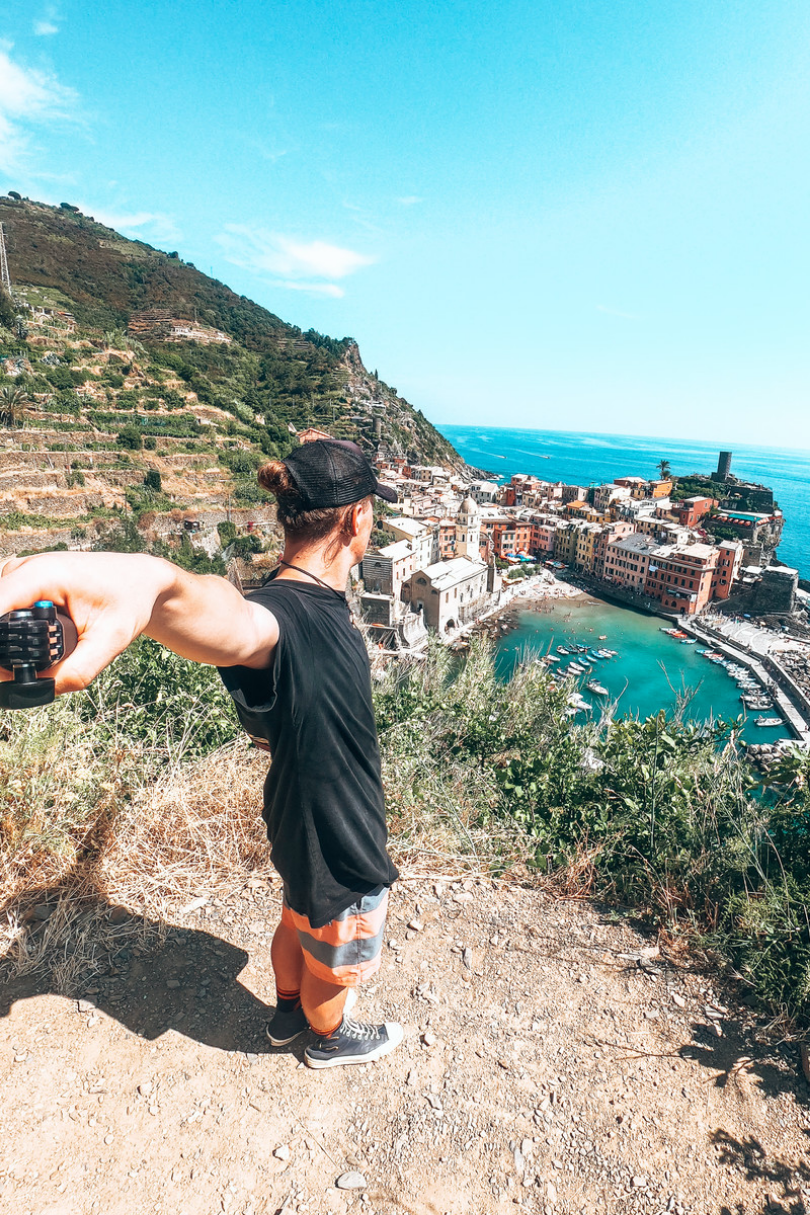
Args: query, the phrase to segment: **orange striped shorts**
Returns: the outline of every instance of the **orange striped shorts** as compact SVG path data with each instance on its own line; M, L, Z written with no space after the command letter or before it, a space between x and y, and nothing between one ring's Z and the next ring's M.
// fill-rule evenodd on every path
M323 927L313 929L307 917L296 912L289 906L285 891L282 907L282 923L296 931L303 952L306 967L314 976L328 982L351 988L368 980L380 967L383 936L388 906L388 887L382 886L364 896Z

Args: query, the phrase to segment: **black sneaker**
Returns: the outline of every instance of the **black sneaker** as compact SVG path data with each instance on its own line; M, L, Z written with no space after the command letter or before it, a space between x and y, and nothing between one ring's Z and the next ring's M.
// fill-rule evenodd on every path
M342 1022L335 1032L327 1036L317 1036L316 1041L310 1044L304 1052L304 1061L310 1068L325 1068L335 1066L370 1063L393 1051L403 1038L403 1027L397 1023L387 1023L377 1026L355 1022L345 1015Z
M270 1021L266 1024L265 1029L266 1034L273 1046L284 1046L290 1043L310 1028L302 1008L300 1006L292 1011L282 1011L277 1008Z

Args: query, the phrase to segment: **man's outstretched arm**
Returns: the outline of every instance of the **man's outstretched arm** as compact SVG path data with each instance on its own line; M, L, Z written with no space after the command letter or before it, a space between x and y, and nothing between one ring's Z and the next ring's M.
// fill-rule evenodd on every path
M38 600L50 599L74 620L79 638L76 650L53 669L57 695L84 687L140 634L146 634L180 655L197 662L221 666L242 665L259 669L269 665L278 637L278 624L269 610L248 601L224 578L191 574L163 559L142 555L77 552L40 555L7 561L0 572L0 614L30 606Z

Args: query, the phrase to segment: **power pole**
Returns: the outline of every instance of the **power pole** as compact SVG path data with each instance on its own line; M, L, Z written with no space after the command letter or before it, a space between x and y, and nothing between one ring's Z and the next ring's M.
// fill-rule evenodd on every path
M0 222L0 288L4 289L11 297L11 284L8 266L4 227Z

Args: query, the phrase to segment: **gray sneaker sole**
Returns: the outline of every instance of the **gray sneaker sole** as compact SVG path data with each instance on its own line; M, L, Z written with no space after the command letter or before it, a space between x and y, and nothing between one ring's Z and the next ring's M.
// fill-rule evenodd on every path
M311 1057L308 1050L304 1052L304 1061L308 1067L315 1069L322 1069L339 1066L362 1065L372 1063L392 1052L402 1042L404 1035L403 1027L397 1023L386 1023L386 1028L388 1035L388 1040L364 1055L351 1055L321 1059Z

